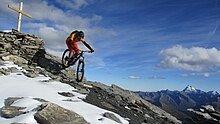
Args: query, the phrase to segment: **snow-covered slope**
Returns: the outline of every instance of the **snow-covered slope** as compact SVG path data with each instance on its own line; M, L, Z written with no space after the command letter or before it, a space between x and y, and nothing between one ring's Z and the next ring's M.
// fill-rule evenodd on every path
M47 82L50 78L44 76L40 76L36 78L29 78L24 75L21 71L26 71L21 68L11 62L6 62L8 63L1 64L0 67L1 68L16 67L19 71L16 73L12 73L8 75L4 75L0 76L0 108L4 107L4 100L9 97L23 97L23 99L17 100L13 105L22 107L26 107L26 110L31 110L41 104L40 102L31 98L40 98L56 104L62 107L75 112L82 116L88 122L92 124L116 124L118 123L105 117L104 118L102 114L109 111L99 108L93 105L87 103L81 100L85 98L85 95L74 92L76 89L67 84L62 83L57 81ZM30 113L20 115L10 119L7 119L0 117L0 124L6 124L15 122L20 123L29 123L33 124L37 123L34 117L35 112L28 112ZM75 95L72 97L66 97L58 94L58 92L69 92ZM127 124L129 122L117 114L110 112L114 114L123 124Z

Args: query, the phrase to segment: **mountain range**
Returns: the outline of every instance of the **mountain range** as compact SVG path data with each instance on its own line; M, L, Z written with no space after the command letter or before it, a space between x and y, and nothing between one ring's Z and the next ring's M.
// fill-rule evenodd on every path
M188 85L188 86L181 91L176 91L178 90L173 91L167 90L163 90L155 92L144 92L140 91L136 92L135 93L142 97L144 99L154 104L163 109L184 122L189 122L187 121L191 119L191 113L190 113L186 110L190 108L194 109L198 109L202 107L204 105L209 105L213 106L216 111L220 111L220 94L216 91L211 91L207 92L200 90Z

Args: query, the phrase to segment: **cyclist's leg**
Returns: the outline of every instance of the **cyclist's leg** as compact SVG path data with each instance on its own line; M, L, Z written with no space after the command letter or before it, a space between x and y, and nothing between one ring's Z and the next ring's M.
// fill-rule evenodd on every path
M74 52L74 48L73 50L72 47L67 44L68 48L70 52L69 53L69 61L72 57L73 59L73 55L75 51Z
M77 54L80 54L80 51L76 42L74 42L73 45L75 49L74 49Z
M70 54L72 54L72 60L77 57L77 56L80 52L78 48L78 46L76 42L74 42L73 45L74 49L71 49L74 51Z

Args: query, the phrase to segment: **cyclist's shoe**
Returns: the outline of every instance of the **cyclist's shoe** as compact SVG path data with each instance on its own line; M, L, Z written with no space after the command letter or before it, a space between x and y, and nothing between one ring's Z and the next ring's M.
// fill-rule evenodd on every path
M80 54L76 53L72 56L75 58L78 58L76 57Z
M68 64L69 65L74 65L75 57L73 57L69 59Z
M69 61L69 57L67 55L65 58L65 61Z

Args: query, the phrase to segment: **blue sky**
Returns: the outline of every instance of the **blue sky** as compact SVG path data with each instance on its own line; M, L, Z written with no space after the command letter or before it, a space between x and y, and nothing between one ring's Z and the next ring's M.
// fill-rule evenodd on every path
M23 16L21 31L35 34L43 38L46 44L45 47L50 53L60 56L66 48L65 39L74 29L85 31L85 40L94 47L95 53L91 55L87 55L86 76L87 80L102 82L108 85L115 84L127 89L133 90L154 91L166 89L175 90L183 90L187 85L191 85L197 88L206 91L213 90L220 91L220 76L219 78L220 70L220 31L219 27L220 15L220 0L156 0L85 0L67 0L69 1L55 0L51 1L47 0L23 0L24 4L23 10L32 15L34 19L29 19ZM19 0L2 0L0 7L0 29L4 30L16 28L17 18L17 14L11 10L7 8L8 4L18 7ZM82 49L86 48L80 45Z

